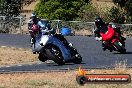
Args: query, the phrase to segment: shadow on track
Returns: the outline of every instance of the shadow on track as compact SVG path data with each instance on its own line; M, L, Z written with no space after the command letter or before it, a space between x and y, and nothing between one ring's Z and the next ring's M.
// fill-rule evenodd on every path
M66 63L63 65L58 65L55 63L49 63L46 65L51 66L59 66L72 65L78 65L87 64L85 63L78 64L70 63Z
M121 53L117 52L112 54L132 54L132 52Z

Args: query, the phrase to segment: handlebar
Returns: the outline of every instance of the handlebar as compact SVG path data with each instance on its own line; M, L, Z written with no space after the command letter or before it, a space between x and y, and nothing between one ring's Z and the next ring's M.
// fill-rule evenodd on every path
M53 29L48 30L50 29L41 29L41 32L44 34L54 34L54 29L52 28Z

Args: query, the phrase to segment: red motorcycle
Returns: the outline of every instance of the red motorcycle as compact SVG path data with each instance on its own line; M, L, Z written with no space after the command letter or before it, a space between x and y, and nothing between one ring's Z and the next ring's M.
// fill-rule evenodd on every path
M106 49L110 50L110 52L114 51L112 50L117 51L121 53L126 53L125 44L125 40L120 38L122 37L118 35L120 34L117 32L119 28L114 28L110 26L106 26L105 29L104 27L102 31L100 31L100 34L102 38L102 40L104 44Z

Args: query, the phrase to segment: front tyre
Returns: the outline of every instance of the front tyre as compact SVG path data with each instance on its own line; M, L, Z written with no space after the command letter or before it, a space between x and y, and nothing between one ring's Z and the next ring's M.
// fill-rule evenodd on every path
M47 49L46 51L48 55L49 58L59 65L64 65L65 64L62 54L60 50L57 46L54 45L50 45Z
M42 53L39 53L38 59L43 62L45 62L47 60L47 56L46 58Z
M114 46L118 52L122 53L126 53L126 50L124 46L121 42L116 42L118 41L114 42Z

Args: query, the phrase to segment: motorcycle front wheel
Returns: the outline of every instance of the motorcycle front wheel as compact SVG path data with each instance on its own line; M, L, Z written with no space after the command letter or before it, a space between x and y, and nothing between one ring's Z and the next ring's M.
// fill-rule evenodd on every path
M48 55L49 59L53 60L53 61L59 65L64 65L65 63L65 62L63 58L62 54L60 50L57 46L53 45L50 45L47 49L46 51Z
M47 56L46 58L42 53L39 53L38 59L43 62L45 62L47 60Z

